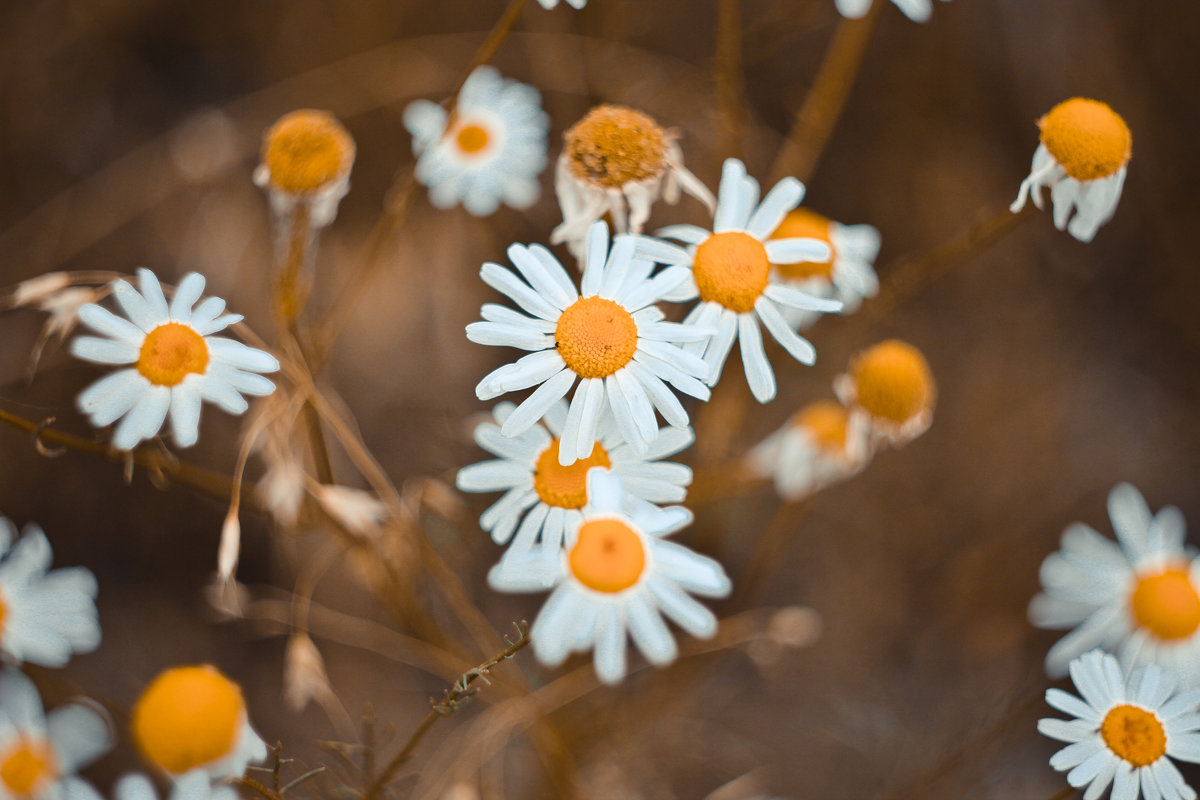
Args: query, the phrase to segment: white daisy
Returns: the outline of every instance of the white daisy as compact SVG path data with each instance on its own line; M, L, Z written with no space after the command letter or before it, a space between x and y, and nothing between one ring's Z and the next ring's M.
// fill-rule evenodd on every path
M682 189L703 202L712 213L715 201L710 191L685 167L676 134L665 130L646 114L623 106L605 104L593 108L587 115L564 133L564 148L556 163L555 188L564 219L550 235L551 244L565 242L575 256L582 256L584 241L591 224L608 214L612 217L615 233L640 233L649 216L652 204L662 196L671 205L678 201Z
M271 355L231 339L211 335L242 319L241 315L223 314L225 302L211 296L192 309L204 291L205 279L200 274L188 273L177 287L169 306L157 278L147 269L138 269L140 293L124 280L115 282L112 294L129 319L122 318L93 303L83 306L78 313L81 323L108 338L80 336L72 341L70 349L77 358L105 364L132 365L97 381L81 393L76 404L95 427L104 427L123 417L113 436L113 447L130 451L140 442L157 434L170 412L171 431L178 447L189 447L197 441L201 403L204 399L233 414L241 414L249 405L242 395L265 396L274 391L274 383L256 373L277 371L280 363Z
M99 800L96 791L76 775L77 770L86 766L112 748L113 737L108 720L90 706L80 702L68 703L45 715L39 694L31 681L20 671L9 669L0 674L0 800Z
M101 638L95 602L97 583L93 573L82 567L59 569L47 573L52 557L51 547L40 527L31 524L26 526L23 536L17 541L17 530L7 518L0 517L0 652L13 659L49 667L60 667L66 664L72 653L86 653L95 650Z
M1017 198L1011 206L1011 212L1021 211L1030 196L1038 209L1044 208L1043 189L1050 188L1055 226L1083 242L1090 242L1102 224L1112 218L1120 198L1132 149L1132 135L1125 121L1105 103L1083 98L1072 98L1057 105L1039 121L1040 143L1034 155L1030 174L1022 181Z
M576 9L581 9L586 6L587 0L566 0L567 4ZM559 0L538 0L544 9L551 9L557 6Z
M209 664L171 668L161 673L144 690L132 710L130 724L134 740L145 759L178 781L198 769L214 780L241 777L249 763L263 761L267 756L267 746L250 725L243 696L239 686Z
M222 785L214 786L209 776L205 772L197 770L178 778L167 800L237 800L238 794L232 787ZM131 774L123 777L116 785L114 791L114 800L158 800L158 796L151 781L145 775Z
M546 164L549 119L540 106L540 95L534 87L502 77L494 67L482 66L473 71L461 88L453 113L428 100L416 100L405 109L404 122L413 138L413 150L418 159L415 175L418 181L430 189L430 201L436 208L448 208L459 202L474 216L488 216L496 211L501 201L515 208L528 208L538 199L540 188L537 177Z
M701 302L687 315L684 325L716 326L718 332L712 339L687 346L689 350L702 355L708 367L707 384L715 385L735 340L739 341L748 384L756 399L765 404L776 395L776 379L763 349L758 319L791 356L806 364L815 363L816 350L793 330L780 311L783 307L836 313L844 307L840 301L814 297L772 278L771 265L830 259L830 246L813 238L767 239L804 195L804 184L793 178L783 178L759 204L759 187L738 158L725 160L712 232L693 225L675 225L658 231L658 235L677 239L691 246L687 249L647 236L638 236L636 255L670 265L685 265L691 268L686 285L669 299L688 300L698 297Z
M630 516L625 510L620 479L606 469L592 468L587 477L589 503L577 525L567 531L566 549L551 561L532 551L510 551L489 574L489 584L498 591L527 592L553 590L530 629L531 645L539 661L548 666L560 665L571 652L593 651L597 675L608 684L621 680L626 672L626 630L649 662L661 666L675 660L677 646L663 619L664 614L694 636L707 639L716 633L717 618L688 594L717 598L727 596L732 586L719 563L663 538L689 523L692 515L681 507L656 508L648 505Z
M486 401L511 391L539 387L507 417L500 433L511 438L528 430L581 379L562 430L558 459L564 467L591 455L606 406L612 410L619 432L635 453L644 457L660 431L653 411L656 407L671 426L686 427L689 416L667 385L705 401L711 393L698 378L708 371L699 357L684 351L678 344L704 342L713 331L664 321L662 312L652 305L689 279L686 268L669 268L650 279L653 263L634 258L634 240L628 236L618 237L610 252L606 224L598 221L590 231L581 291L577 291L566 270L545 247L512 245L507 253L525 281L497 263L484 264L480 274L486 283L516 301L531 317L493 303L482 306L484 321L467 325L467 338L480 344L512 346L535 352L490 373L475 387L478 398Z
M894 4L911 20L919 22L926 22L932 14L932 5L931 0L893 0ZM857 19L865 15L872 5L873 0L836 0L836 5L839 12L844 17Z
M854 475L866 465L869 453L865 431L852 425L853 418L846 408L833 401L818 401L804 407L792 417L784 427L770 435L748 453L747 462L752 471L761 477L772 479L779 495L788 502L797 502L829 485Z
M1095 646L1116 652L1125 668L1151 663L1175 670L1185 682L1200 684L1200 557L1185 547L1185 522L1178 508L1167 506L1152 516L1141 494L1129 484L1119 484L1109 495L1108 510L1118 542L1106 538L1087 525L1075 522L1064 531L1061 550L1046 558L1039 573L1044 592L1032 598L1028 617L1036 626L1053 629L1076 628L1052 647L1046 658L1046 670L1053 677L1061 676L1070 660Z
M593 467L609 467L621 480L629 497L655 504L682 502L693 475L689 466L658 460L679 452L691 445L695 436L690 428L663 428L645 455L638 455L624 442L610 416L606 414L597 430L597 441L591 454L566 467L559 465L559 444L568 416L568 405L560 400L547 411L542 423L513 438L505 437L499 431L516 406L502 402L493 409L494 422L483 422L475 428L475 442L499 459L467 466L458 472L457 485L462 491L506 493L481 516L480 523L498 545L511 543L511 550L529 550L539 543L541 552L554 555L561 549L566 530L579 524L582 509L587 503L586 476Z
M858 353L851 362L846 373L835 378L834 388L840 400L851 408L852 426L870 431L872 448L881 439L896 445L904 444L923 434L930 426L938 390L928 363L921 351L909 343L898 340L884 340Z
M349 178L356 153L355 142L337 119L327 112L303 108L285 114L264 134L261 161L253 176L255 184L267 191L273 212L282 220L289 220L298 205L305 204L309 212L309 222L313 228L323 228L334 221L340 201L349 191Z
M1069 671L1081 698L1051 687L1046 693L1046 703L1076 718L1071 720L1051 718L1039 720L1038 729L1044 735L1070 744L1051 757L1050 764L1057 771L1068 771L1067 780L1072 787L1085 788L1084 800L1097 800L1112 783L1111 800L1137 800L1140 794L1149 800L1196 800L1196 792L1186 783L1171 759L1200 763L1200 695L1200 686L1176 693L1177 681L1169 672L1152 665L1134 670L1127 680L1115 657L1094 649L1069 663Z

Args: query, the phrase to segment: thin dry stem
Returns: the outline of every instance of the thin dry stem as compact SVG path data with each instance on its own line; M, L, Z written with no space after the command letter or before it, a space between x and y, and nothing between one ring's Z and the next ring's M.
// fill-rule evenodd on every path
M723 157L740 157L744 144L745 103L743 97L741 56L742 52L742 31L740 7L740 0L718 0L717 19L717 45L715 63L715 81L721 134L717 151Z

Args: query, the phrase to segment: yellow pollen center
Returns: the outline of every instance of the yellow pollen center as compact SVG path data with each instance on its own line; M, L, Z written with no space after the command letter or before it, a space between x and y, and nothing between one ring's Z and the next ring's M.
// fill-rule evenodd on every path
M929 366L921 352L911 345L897 340L888 340L877 344L860 354L852 364L850 372L855 388L856 402L873 417L898 424L903 424L929 409L934 402L935 386Z
M161 673L144 691L133 709L131 724L134 739L145 758L170 773L179 774L222 758L232 751L240 734L245 709L241 689L209 664L172 668Z
M844 451L847 437L848 413L844 407L834 401L817 401L806 406L794 417L793 424L804 428L819 447L827 451Z
M263 161L269 170L271 181L276 187L290 193L305 193L317 190L348 172L355 156L355 144L346 129L331 115L322 111L304 109L291 112L280 118L266 133L264 139Z
M147 335L141 348L136 366L139 373L153 384L168 387L177 385L190 373L204 374L209 361L209 349L203 337L188 325L172 322L158 326Z
M580 527L577 540L569 555L569 565L572 573L582 584L596 591L608 593L620 592L634 585L641 576L645 566L645 551L640 535L624 522L611 519L599 519L586 522Z
M1083 98L1073 98L1057 105L1039 121L1042 143L1070 177L1080 181L1087 181L1111 176L1127 163L1131 157L1132 135L1125 121L1105 103Z
M455 138L459 150L468 155L477 155L486 149L491 141L488 131L480 125L474 124L468 124L460 127Z
M1138 577L1131 598L1131 608L1137 624L1161 639L1172 640L1189 637L1200 628L1200 596L1186 568L1177 567Z
M579 460L568 466L562 466L559 462L560 439L555 438L537 459L534 476L534 487L541 501L550 506L572 509L582 508L587 503L586 477L589 470L594 467L610 467L610 461L604 448L597 442L589 457Z
M1118 705L1107 713L1100 727L1101 737L1112 752L1136 767L1143 767L1154 763L1166 753L1166 738L1164 728L1155 714L1133 705Z
M594 108L581 120L564 133L565 155L571 172L579 179L605 187L618 188L631 181L644 180L661 175L667 166L666 156L667 140L663 129L648 115L627 107L612 105L602 105Z
M829 245L831 253L830 260L825 262L802 262L793 264L775 265L776 269L782 277L791 280L803 280L816 277L829 279L832 275L833 263L837 256L831 240L831 220L806 209L796 209L788 214L770 238L774 239L795 238L811 238L820 240Z
M694 277L702 300L716 302L738 313L745 313L752 310L756 301L768 284L770 265L764 244L744 232L727 232L712 235L697 248L693 264Z
M633 357L637 348L637 326L631 314L616 302L596 296L579 299L562 312L556 327L555 338L559 352L568 367L583 378L604 378L624 367Z
M57 766L55 754L49 743L43 740L32 740L21 737L16 740L16 745L0 756L0 781L9 792L19 798L33 797L43 785L54 780Z

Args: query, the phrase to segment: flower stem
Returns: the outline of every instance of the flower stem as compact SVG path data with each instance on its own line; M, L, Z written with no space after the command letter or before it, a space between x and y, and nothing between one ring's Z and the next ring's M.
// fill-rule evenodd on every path
M717 22L717 45L715 61L715 78L718 107L719 128L718 153L722 162L728 157L741 157L744 139L743 131L745 115L742 88L741 47L742 31L740 9L740 0L719 0Z

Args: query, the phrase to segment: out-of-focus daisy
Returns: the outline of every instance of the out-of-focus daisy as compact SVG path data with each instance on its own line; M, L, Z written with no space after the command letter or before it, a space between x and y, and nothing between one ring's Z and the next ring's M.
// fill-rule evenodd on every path
M267 755L266 745L250 725L244 700L239 686L210 665L173 667L159 674L147 687L136 702L131 715L131 726L134 739L145 759L176 779L199 769L213 779L242 776L248 764L264 760Z
M897 445L908 442L924 433L931 423L936 397L936 385L927 361L916 347L898 340L885 340L859 353L852 361L847 372L836 379L834 386L839 397L874 435Z
M581 9L586 6L587 0L566 0L567 4L576 9ZM538 0L544 9L552 9L558 5L559 0Z
M1137 669L1127 679L1115 657L1095 649L1070 662L1069 670L1080 697L1052 687L1046 693L1046 703L1076 718L1068 721L1049 717L1038 722L1039 733L1069 744L1052 757L1049 764L1057 771L1067 771L1067 783L1076 788L1086 787L1083 800L1097 800L1112 783L1111 800L1137 800L1140 794L1149 800L1196 800L1196 792L1186 783L1171 759L1200 763L1200 715L1194 713L1200 705L1200 686L1176 693L1177 681L1169 672L1153 665Z
M40 528L31 524L26 526L23 536L18 541L16 529L7 518L0 517L0 651L15 660L59 668L67 663L72 653L86 653L95 650L102 638L95 603L97 583L93 574L84 567L66 568L47 572L52 558L51 546Z
M511 403L498 403L493 412L494 422L483 422L475 428L475 442L499 459L467 466L458 472L457 485L462 491L483 492L504 491L505 495L481 515L480 523L498 545L512 541L511 550L529 550L539 542L542 553L551 555L561 549L566 530L578 524L588 499L586 477L592 467L612 468L630 497L654 504L682 502L692 478L691 469L685 465L658 461L688 447L695 437L690 428L663 428L644 456L636 454L622 439L608 414L597 429L597 441L590 455L564 467L558 461L559 444L568 416L568 405L560 400L547 411L542 426L537 424L515 438L503 437L500 429L516 407Z
M872 267L881 245L879 231L870 225L843 225L807 209L797 208L788 214L772 235L771 239L810 238L825 242L831 250L831 259L821 262L802 262L774 266L780 278L808 294L820 297L833 297L843 302L846 314L856 311L864 299L876 295L879 283ZM785 307L782 311L790 323L803 329L809 326L820 316L819 312L795 310Z
M210 777L202 771L195 771L178 778L167 800L237 800L239 794L230 786L214 786ZM123 777L114 787L114 800L158 800L158 796L151 781L145 775L131 774Z
M169 305L157 278L148 269L138 269L140 293L124 280L115 282L112 293L129 319L122 318L95 304L87 304L78 311L81 323L107 338L80 336L73 339L70 349L77 358L105 364L131 365L92 384L77 398L77 405L95 427L104 427L120 419L111 444L126 451L158 433L169 412L172 434L178 447L188 447L197 442L201 402L208 400L231 414L241 414L249 405L242 395L263 396L274 392L275 384L257 373L278 371L280 363L270 354L213 334L242 319L241 315L224 314L225 301L212 296L196 305L204 290L205 278L193 272L183 277Z
M827 243L811 238L769 239L788 213L801 201L804 185L792 177L781 180L760 203L758 182L746 174L742 161L733 158L725 160L712 232L693 225L676 225L657 231L660 236L678 239L691 246L688 250L644 235L637 238L637 255L665 264L691 267L686 288L670 297L674 300L689 300L698 296L700 301L684 321L684 325L716 326L716 337L688 346L695 352L701 352L708 367L708 385L715 385L735 340L739 342L746 378L755 398L764 403L774 398L777 389L774 374L763 349L759 321L796 360L811 365L817 357L814 347L791 328L781 311L783 307L826 312L841 311L841 301L815 297L772 278L771 266L808 261L826 261L832 256Z
M550 235L551 244L566 242L575 255L581 255L588 228L607 213L612 217L615 233L640 233L649 216L652 204L661 197L671 204L678 202L682 188L713 210L715 200L710 191L683 166L683 157L675 134L664 130L648 115L624 106L605 104L592 108L587 115L564 133L564 148L556 163L555 188L564 219Z
M309 211L309 223L315 228L325 227L334 221L340 200L349 192L349 177L357 151L353 139L337 119L325 111L302 109L286 113L264 134L262 150L262 161L254 173L254 182L268 192L272 210L282 219L290 219L298 204L305 204Z
M480 344L512 346L534 352L487 375L475 388L479 399L487 401L508 392L539 387L506 418L500 433L510 438L525 432L580 380L560 435L559 464L566 466L591 455L606 406L612 411L618 431L634 452L644 457L660 431L654 411L656 407L671 426L687 426L687 413L667 385L705 401L710 391L698 378L706 373L706 365L695 355L685 352L678 344L704 342L712 330L663 321L662 312L652 305L689 279L686 268L669 268L650 279L653 263L634 258L634 240L627 236L618 237L610 253L606 224L597 221L589 234L581 292L576 290L566 270L545 247L512 245L507 253L525 281L497 263L483 264L480 275L487 284L508 296L532 317L492 303L482 306L484 321L467 325L467 338Z
M662 539L690 522L691 514L679 507L657 508L650 505L631 515L626 512L620 479L606 469L594 468L587 474L588 503L577 525L567 531L567 547L557 559L549 560L532 551L510 551L489 574L489 584L498 591L527 592L553 590L531 628L531 644L538 659L547 666L557 666L572 652L594 651L594 664L600 679L613 684L626 674L626 631L649 661L660 666L672 661L678 652L676 644L663 619L664 614L694 636L708 638L715 634L717 623L712 612L688 596L725 597L732 587L720 564L685 547Z
M1020 211L1030 196L1038 209L1044 208L1042 189L1050 188L1055 226L1083 242L1090 242L1102 224L1112 218L1120 198L1132 149L1132 135L1125 121L1105 103L1083 98L1073 98L1057 105L1039 121L1040 143L1034 154L1030 174L1022 181L1017 198L1010 208L1014 213Z
M45 715L39 694L31 681L20 671L9 669L0 674L0 800L99 800L96 791L75 774L79 769L86 766L112 748L113 739L108 720L91 707L78 702L66 704Z
M1053 646L1046 657L1046 670L1053 677L1061 676L1070 660L1095 646L1114 651L1127 668L1152 662L1177 671L1185 681L1200 685L1200 559L1185 548L1185 521L1177 508L1168 506L1152 516L1141 494L1129 484L1119 484L1109 495L1108 510L1118 542L1106 538L1084 523L1074 523L1063 532L1062 549L1046 558L1039 572L1044 592L1033 598L1028 616L1036 626L1053 629L1076 628Z
M747 457L748 466L759 476L772 479L779 495L788 502L796 502L828 485L853 475L865 466L869 452L864 431L852 429L850 414L846 408L833 401L817 401L804 407L792 417L784 427L772 434L751 450Z
M911 20L919 22L926 22L932 14L932 5L931 0L893 0L894 4ZM873 0L836 0L837 9L844 17L857 19L865 15L872 5Z
M502 201L513 208L527 208L537 200L541 189L536 177L546 165L549 119L540 106L540 95L534 87L504 77L493 67L483 65L474 70L463 85L452 114L435 102L417 99L404 110L404 122L413 138L413 150L418 159L415 174L418 181L430 189L430 201L436 208L448 208L459 202L474 216L486 216L495 212Z

